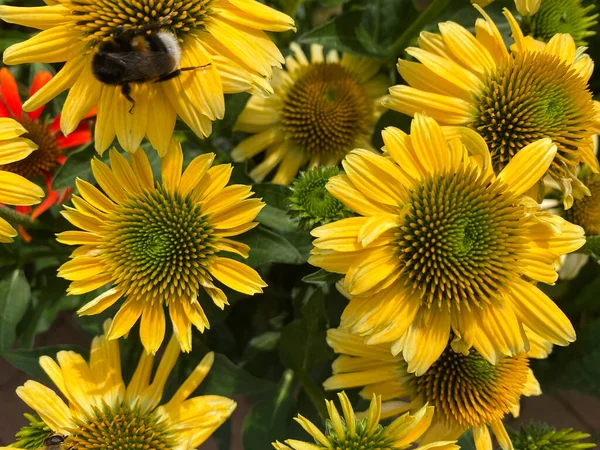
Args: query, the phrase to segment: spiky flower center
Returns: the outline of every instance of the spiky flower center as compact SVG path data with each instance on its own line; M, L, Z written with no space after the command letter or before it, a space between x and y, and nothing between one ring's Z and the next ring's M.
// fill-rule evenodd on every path
M212 228L207 217L189 195L183 198L180 194L171 192L159 184L156 189L146 190L139 194L132 196L109 215L103 237L103 257L112 275L113 282L129 297L168 303L174 300L194 298L198 292L201 280L209 278L207 268L211 257L216 251L213 245Z
M166 0L71 0L70 8L76 19L75 28L83 33L89 41L100 41L111 37L115 30L120 27L128 29L151 31L151 28L162 24L161 29L166 29L178 35L186 34L194 30L202 30L212 0L182 0L178 1Z
M318 167L303 173L297 178L291 186L292 194L289 199L290 209L290 216L300 218L299 228L304 229L309 229L351 216L352 212L342 203L330 194L325 187L330 178L339 174L339 169L335 167Z
M32 180L39 176L49 173L58 165L58 158L61 153L56 141L55 134L50 131L49 126L40 121L29 119L26 115L19 121L27 131L27 134L22 135L21 137L29 139L38 145L38 149L34 151L24 159L5 165L0 165L0 169L18 174L28 179Z
M592 3L586 6L583 5L581 0L543 0L537 13L529 18L525 23L525 31L537 39L548 42L556 33L563 33L570 34L573 38L578 46L586 45L586 39L596 33L592 29L598 22L598 13L594 14L595 5Z
M511 432L509 429L509 435L514 446L515 450L583 450L587 448L592 448L596 446L594 443L588 442L584 443L579 441L589 438L590 434L574 431L570 428L558 430L543 424L533 423L526 427L522 427L519 432Z
M558 57L540 52L524 52L509 58L487 77L485 87L476 97L478 112L472 126L484 137L491 151L495 171L501 170L521 148L541 138L551 138L558 148L558 152L548 173L558 178L568 178L564 165L576 167L580 160L579 146L589 145L595 115L591 93L588 91L586 81Z
M316 63L306 67L290 89L285 98L282 113L283 128L299 147L313 156L318 154L325 160L335 158L338 162L352 149L360 136L367 134L372 112L372 105L364 89L353 74L339 63Z
M106 450L136 450L140 449L169 450L175 448L177 442L176 437L169 429L168 424L154 411L146 411L137 406L132 406L126 403L114 407L104 404L101 408L93 407L94 414L84 419L76 419L74 427L70 431L64 445L65 449Z
M332 446L328 448L339 450L393 450L393 445L391 441L383 436L385 428L381 425L377 425L374 430L367 430L367 419L360 420L356 419L355 424L355 430L352 434L342 418L344 429L344 436L338 436L330 420L326 420L326 431Z
M523 355L502 359L494 366L473 350L467 355L457 353L449 346L424 375L415 378L417 390L430 405L434 406L437 416L450 427L470 427L489 424L502 419L518 401L527 379L528 369L528 359Z
M398 253L406 285L419 295L428 307L481 307L490 301L519 268L519 255L522 251L523 241L519 232L525 218L521 209L515 205L516 199L505 190L505 186L499 181L492 182L479 176L476 168L465 168L456 172L436 175L424 181L410 193L409 207L397 232Z
M600 235L600 175L593 173L588 167L584 167L580 172L579 177L584 184L589 188L591 195L575 201L572 207L566 211L567 219L572 222L583 227L587 236L596 236Z

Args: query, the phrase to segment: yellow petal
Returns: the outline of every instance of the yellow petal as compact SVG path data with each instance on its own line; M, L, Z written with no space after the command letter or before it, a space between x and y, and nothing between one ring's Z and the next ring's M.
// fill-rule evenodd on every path
M192 345L191 322L185 313L185 311L180 301L174 301L169 304L169 314L173 327L173 331L181 348L182 351L187 353L191 351ZM184 301L189 301L189 299L181 299Z
M28 132L20 123L15 120L11 118L5 117L0 117L0 140L4 140L16 138Z
M96 151L101 155L113 142L116 135L115 122L114 118L115 114L115 106L117 103L117 97L121 95L119 87L102 85L98 101L94 142Z
M107 339L117 339L128 333L140 317L144 309L144 302L136 299L128 299L121 307L115 316L112 322L109 330L107 334Z
M114 211L117 205L108 198L100 191L94 186L88 182L77 177L76 181L76 185L79 192L86 201L96 208L104 212L108 213Z
M223 284L237 291L248 295L252 295L263 292L262 288L268 286L261 278L255 270L244 264L228 258L216 257L211 263L209 270L210 274Z
M174 140L172 140L165 156L161 160L161 168L162 184L171 192L177 192L181 178L183 163L183 154L180 143Z
M106 268L101 258L94 257L80 256L75 258L74 258L62 265L58 270L58 276L72 281L85 279L99 275L104 272Z
M221 82L217 69L212 63L211 55L204 48L200 40L192 35L183 41L181 67L196 67L197 69L190 71L183 72L180 76L188 94L190 99L196 104L197 109L207 116L210 120L221 119L224 117L225 105Z
M523 195L539 181L544 175L552 163L557 152L557 148L548 137L534 142L519 150L499 174L498 179L506 183L508 189L516 195Z
M72 87L68 94L63 107L60 122L61 130L64 135L68 135L75 130L82 119L97 105L101 90L101 83L94 78L91 69L91 64L82 66L79 78Z
M147 189L154 189L154 181L153 177L152 168L150 164L147 156L143 149L139 149L138 151L129 154L130 164L141 186Z
M172 107L161 85L157 85L149 90L147 117L146 135L151 144L156 150L161 158L165 156L171 143L172 138L177 116L176 110Z
M143 310L140 327L140 338L145 350L149 353L156 354L164 339L166 327L165 317L162 304L158 302L155 302L146 306Z
M544 49L544 53L550 54L558 57L570 67L574 62L577 50L575 42L571 35L562 33L556 33L548 42Z
M31 205L39 203L46 193L36 184L15 173L0 170L0 203L15 205Z
M22 386L17 388L16 393L28 406L38 413L41 419L53 430L65 432L72 423L71 414L68 407L63 400L52 390L35 381L29 380Z
M228 0L231 4L243 11L246 15L251 17L252 21L248 24L248 19L241 23L248 26L262 30L279 32L294 29L294 20L286 14L285 14L258 2L249 2L245 0ZM240 13L231 16L230 20L240 20Z
M111 167L116 178L120 181L121 185L126 192L131 195L141 194L142 190L140 184L133 170L125 158L113 148L111 149L109 154Z
M443 77L460 89L466 94L477 92L483 87L483 81L474 74L453 61L426 51L417 47L408 47L405 51L431 70Z
M454 97L427 92L416 89L409 86L399 85L390 88L390 96L386 97L382 102L383 106L408 115L412 116L416 113L425 112L440 124L453 125L468 125L473 119L473 114L476 112L468 102Z
M502 450L514 450L514 448L511 440L501 420L490 423L490 426Z
M491 72L496 68L495 63L492 57L485 47L465 28L454 22L444 22L437 24L447 47L452 53L454 57L461 62L463 66L475 71L481 75Z
M408 364L408 372L420 376L426 372L433 363L437 360L444 350L447 345L450 332L450 313L445 310L440 310L433 308L428 311L429 316L426 321L425 314L427 313L422 312L408 329L400 344L394 347L393 351L396 353L401 350L404 358Z
M127 152L132 153L137 151L145 135L148 121L148 110L156 106L149 104L148 86L144 84L136 84L132 86L131 96L134 100L134 104L124 97L120 90L115 91L113 107L113 117L115 130L118 141Z
M365 253L363 258L357 259L349 268L344 281L346 290L352 295L360 295L373 288L381 282L387 282L398 276L399 268L399 259L393 250L387 246L383 246L374 249Z
M22 160L28 156L34 151L38 149L38 145L29 139L21 138L3 138L3 134L7 135L0 130L0 167L3 165Z
M117 203L121 203L125 201L126 197L121 184L115 175L108 166L97 158L93 158L91 162L92 171L95 179L110 198Z
M326 186L327 190L336 198L352 210L360 215L367 216L382 214L393 213L394 209L386 205L381 204L375 199L370 196L365 195L354 186L347 175L343 174L330 178Z
M43 86L23 104L23 111L33 111L44 105L54 98L63 91L72 87L79 78L86 65L91 65L91 56L88 54L80 55L68 60L63 67L48 83Z
M205 355L201 361L187 378L180 386L169 402L165 406L166 409L170 409L182 403L193 393L206 377L210 370L214 362L214 352L210 352Z
M510 287L510 293L514 306L514 310L519 320L532 330L536 334L554 344L565 346L574 341L576 337L575 330L567 317L550 298L534 285L521 280L514 282Z
M0 18L5 22L38 29L43 30L71 22L70 12L65 6L61 5L30 7L29 8L0 5Z
M490 433L486 425L482 425L480 426L476 426L472 428L473 432L473 435L475 443L476 450L493 450L492 442Z
M440 174L448 171L450 167L450 156L444 135L441 128L436 121L424 114L416 113L411 124L411 140L416 158L419 158L426 170L431 174Z
M179 191L182 196L186 196L190 192L195 189L209 169L214 161L215 155L214 153L208 153L199 156L192 160L182 175L179 185Z
M342 164L346 173L353 185L357 188L367 197L375 197L381 203L392 206L397 206L403 203L406 196L406 190L399 180L406 177L393 162L381 156L367 150L357 149L348 154Z
M81 33L75 32L69 27L65 25L59 25L43 31L23 42L15 44L6 49L3 55L3 60L5 64L11 65L35 62L44 63L56 63L66 61L81 55L87 45L87 41L81 39Z
M98 296L93 300L89 302L79 309L77 312L80 315L92 315L99 314L107 309L118 301L121 297L123 293L116 288L113 288L106 291Z

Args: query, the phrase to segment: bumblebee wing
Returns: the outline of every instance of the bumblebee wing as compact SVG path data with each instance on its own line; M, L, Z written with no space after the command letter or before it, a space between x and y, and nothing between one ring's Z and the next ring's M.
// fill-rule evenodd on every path
M126 67L125 74L123 78L123 82L128 82L132 83L149 81L155 79L172 72L177 69L175 60L168 53L160 52L128 52L113 55L116 60Z

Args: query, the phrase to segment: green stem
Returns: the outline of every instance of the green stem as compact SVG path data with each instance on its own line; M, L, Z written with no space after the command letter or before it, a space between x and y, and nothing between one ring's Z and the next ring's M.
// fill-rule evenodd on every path
M38 228L41 226L37 220L33 220L27 215L18 212L8 207L4 206L0 206L0 217L6 220L12 224L21 225L30 228Z
M404 50L410 43L413 39L417 37L424 27L440 15L443 10L447 7L451 0L432 0L429 5L419 16L399 37L392 45L387 55L386 60L392 62L396 61Z
M304 1L305 0L288 0L282 3L284 3L283 10L283 12L293 18L295 18L296 12L298 8Z
M306 372L302 371L298 371L296 374L301 382L304 390L315 406L324 421L328 416L328 414L326 406L324 393L314 381L310 378Z

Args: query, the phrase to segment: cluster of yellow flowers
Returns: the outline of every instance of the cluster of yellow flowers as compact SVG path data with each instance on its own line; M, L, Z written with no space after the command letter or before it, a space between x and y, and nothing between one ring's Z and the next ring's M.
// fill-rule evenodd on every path
M577 338L569 319L535 283L555 283L559 259L585 245L585 231L598 234L599 200L590 196L599 184L593 135L600 132L600 105L587 89L594 62L569 34L557 33L544 42L524 33L512 13L504 11L515 44L507 47L495 23L479 5L474 34L454 22L439 23L439 34L424 31L396 66L405 83L390 87L378 61L312 45L308 56L297 43L285 59L266 33L293 30L293 19L255 0L46 0L46 6L25 8L0 5L0 19L42 31L5 51L5 64L65 62L59 73L34 91L21 108L31 113L68 89L59 124L63 138L75 132L92 110L96 115L94 146L101 155L117 139L127 156L111 148L108 164L93 158L91 167L97 186L78 178L71 202L61 213L77 229L57 234L58 242L77 247L57 275L71 281L68 294L86 294L106 285L104 292L78 310L79 315L96 315L123 299L117 314L93 342L89 361L70 351L39 362L65 399L38 382L29 381L16 392L54 432L46 441L47 448L180 450L197 448L229 417L236 405L231 399L214 396L189 397L208 373L214 358L209 353L167 403L161 404L163 389L180 353L192 350L192 325L201 333L211 327L202 306L210 301L222 309L229 303L220 284L246 295L261 293L266 284L255 270L226 253L248 258L251 248L235 238L259 224L254 220L265 204L246 185L230 184L232 164L214 164L214 153L198 155L184 168L184 153L172 134L178 117L198 136L210 136L213 121L225 117L224 94L248 92L252 95L235 126L250 135L233 149L235 163L265 154L249 173L254 180L289 185L302 169L342 164L343 170L322 185L350 213L312 229L313 248L309 264L342 276L336 287L349 299L338 329L328 330L328 343L338 355L324 388L334 390L361 388L360 395L371 401L368 411L356 416L346 394L339 394L343 418L331 401L326 404L331 419L325 433L301 415L297 420L316 442L274 442L275 449L406 449L417 439L421 449L453 449L460 434L472 428L478 450L492 450L491 429L503 450L513 449L502 420L508 413L518 414L520 397L541 394L528 359L547 357L553 345L566 346ZM0 108L0 203L24 206L39 203L45 193L13 165L43 149L40 143L22 137L33 119L4 113ZM118 341L139 321L144 352L129 384L123 382ZM409 134L391 126L383 130L383 151L372 147L373 130L385 107L413 117ZM547 184L555 184L574 223L540 208ZM166 334L165 306L174 331L153 377L153 362ZM158 180L140 143L147 138L161 158ZM522 16L535 15L542 1L516 1ZM11 242L17 231L0 217L0 242ZM384 428L379 421L389 416L396 419Z

